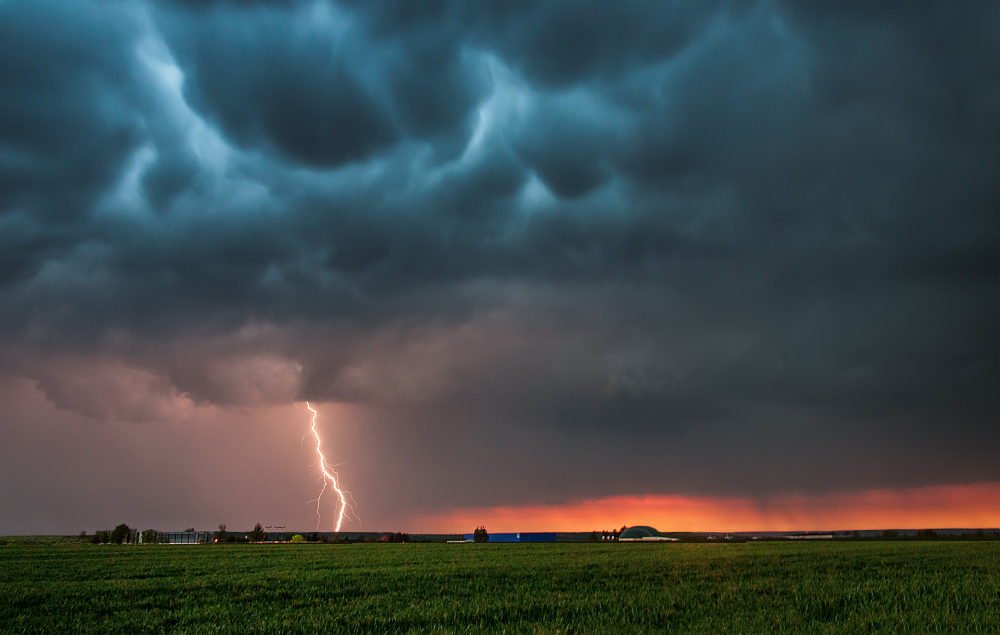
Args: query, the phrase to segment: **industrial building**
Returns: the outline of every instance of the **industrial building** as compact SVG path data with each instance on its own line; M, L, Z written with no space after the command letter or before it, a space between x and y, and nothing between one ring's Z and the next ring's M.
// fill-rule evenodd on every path
M622 542L655 541L678 541L678 538L669 537L662 534L655 528L648 526L635 526L627 527L620 535L618 540Z
M213 532L205 531L198 531L194 532L160 532L158 541L162 544L208 544L213 542L214 538Z

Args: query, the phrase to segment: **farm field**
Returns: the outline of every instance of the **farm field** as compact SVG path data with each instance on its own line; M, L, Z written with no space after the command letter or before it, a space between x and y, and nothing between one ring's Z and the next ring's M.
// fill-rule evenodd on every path
M1000 633L1000 542L865 542L702 544L427 544L155 546L59 545L0 545L0 632L5 633L854 633Z

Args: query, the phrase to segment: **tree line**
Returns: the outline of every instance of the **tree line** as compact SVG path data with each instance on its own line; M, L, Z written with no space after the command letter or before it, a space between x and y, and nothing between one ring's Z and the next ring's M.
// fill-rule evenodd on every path
M85 530L80 532L79 538L83 541L93 544L157 544L160 539L160 532L152 529L142 531L132 528L125 524L120 524L111 530L100 530L89 536Z
M250 532L240 532L236 533L228 531L226 524L220 524L213 534L213 544L236 543L258 543L270 540L278 542L307 542L337 544L370 543L409 543L411 539L408 533L398 532L386 534L378 533L334 534L332 538L319 532L314 532L303 534L293 534L282 532L268 532L258 522ZM164 540L164 532L151 529L140 531L121 523L112 530L99 530L89 535L84 529L78 536L81 541L93 544L157 544ZM187 528L184 533L195 533L195 528Z

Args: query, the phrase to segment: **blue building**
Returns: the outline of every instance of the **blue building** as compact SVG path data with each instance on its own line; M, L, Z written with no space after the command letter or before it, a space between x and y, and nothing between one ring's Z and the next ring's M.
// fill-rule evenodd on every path
M491 533L488 537L488 542L497 543L525 543L552 542L556 541L556 532L522 532L520 533ZM474 536L471 532L464 535L466 541L472 541Z

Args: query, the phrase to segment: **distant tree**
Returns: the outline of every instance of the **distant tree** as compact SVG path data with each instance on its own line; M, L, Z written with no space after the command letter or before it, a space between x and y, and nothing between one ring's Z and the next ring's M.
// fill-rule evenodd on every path
M302 543L306 542L306 540L304 536L300 534L296 534L294 535L293 535L290 542L295 543Z
M86 541L88 537L86 532L87 531L83 530L79 533L78 538L82 541Z
M254 529L249 533L248 537L251 542L261 542L265 540L267 536L267 534L260 523L257 523L254 527Z
M126 524L120 524L111 532L109 541L114 544L120 544L129 537L130 529Z
M485 526L481 526L476 528L473 534L473 538L474 542L479 543L485 543L489 541L489 535Z
M938 533L932 529L924 529L917 532L917 537L928 538L934 538L938 537Z
M141 532L141 540L143 544L158 544L160 536L158 531L153 529L149 529Z
M595 543L600 542L600 538L597 534L596 531L592 531L588 539L588 542Z
M226 541L227 533L227 528L226 524L219 524L218 529L214 534L214 538L216 543L222 543Z
M896 530L884 530L882 534L882 538L899 538L899 532Z
M98 530L90 539L91 544L105 544L111 542L111 532L104 530Z
M334 544L338 544L342 541L341 540L338 534L335 533L333 538L332 541Z

